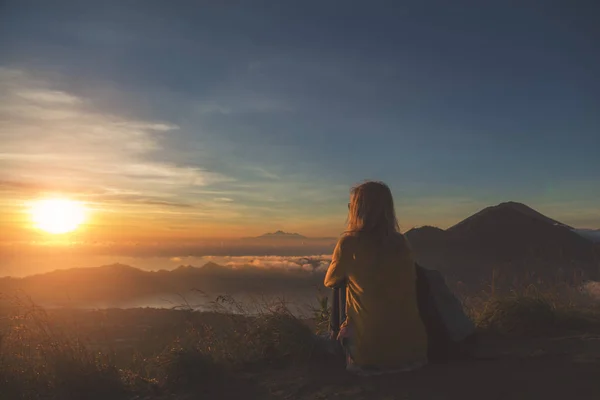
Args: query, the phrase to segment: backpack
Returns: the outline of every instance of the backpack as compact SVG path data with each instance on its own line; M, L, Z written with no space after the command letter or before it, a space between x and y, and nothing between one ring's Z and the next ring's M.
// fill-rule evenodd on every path
M424 268L417 264L416 268L417 276L417 299L420 314L428 335L428 357L430 361L444 361L472 357L476 343L475 327L472 321L465 313L461 303L448 287L442 275L439 271Z

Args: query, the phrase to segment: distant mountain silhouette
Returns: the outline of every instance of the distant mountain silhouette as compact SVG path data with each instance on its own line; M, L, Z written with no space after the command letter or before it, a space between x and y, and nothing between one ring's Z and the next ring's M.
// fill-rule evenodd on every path
M324 244L328 245L337 240L337 238L331 237L309 237L296 233L290 233L279 230L271 233L266 233L262 235L253 237L247 237L243 239L246 242L254 242L257 244L264 244L268 243L272 246L280 246L284 244L293 245L306 244L310 243L315 244L321 242Z
M278 239L306 239L308 238L304 236L297 233L289 233L279 230L278 231L271 233L267 233L257 237L257 238Z
M125 265L116 264L98 267L66 269L22 278L0 278L0 294L24 294L31 297L34 301L47 305L59 305L80 306L91 303L96 304L117 304L140 298L165 294L187 293L191 290L199 290L206 293L229 294L244 293L248 294L293 293L301 292L322 284L323 273L299 269L263 268L248 266L233 268L210 262L201 267L181 266L173 270L145 271Z
M456 279L467 282L478 282L491 279L493 269L507 280L539 279L554 280L560 276L569 277L578 274L589 279L598 279L600 254L593 243L575 232L573 228L550 218L521 203L507 202L496 206L488 207L445 230L429 227L416 228L408 231L406 235L415 253L418 263L442 270Z

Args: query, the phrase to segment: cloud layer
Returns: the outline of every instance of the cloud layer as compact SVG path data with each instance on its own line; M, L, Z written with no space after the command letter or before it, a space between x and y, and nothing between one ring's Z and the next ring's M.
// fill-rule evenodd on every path
M278 268L287 269L299 269L307 271L314 271L325 272L331 261L331 255L314 255L310 256L247 256L207 257L203 258L221 265L225 265L234 268L238 268L244 266L250 266L259 268L270 269Z
M162 154L165 150L163 143L166 138L177 134L178 125L159 121L145 121L104 113L96 109L92 101L55 88L46 80L20 70L0 68L0 137L2 144L0 155L0 190L27 188L35 191L47 188L56 191L68 191L84 195L92 201L112 200L120 198L125 201L144 202L149 200L170 204L168 198L179 189L186 187L200 187L231 179L219 174L196 167L168 162Z

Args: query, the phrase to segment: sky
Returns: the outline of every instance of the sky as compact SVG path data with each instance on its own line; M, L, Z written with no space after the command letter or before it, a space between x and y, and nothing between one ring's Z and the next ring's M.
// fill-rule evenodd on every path
M599 7L595 1L319 1L68 1L4 0L0 10L0 242L48 240L31 226L26 206L37 199L58 195L85 202L90 212L89 221L75 233L75 239L95 243L128 241L138 243L192 241L196 238L230 238L252 236L281 229L311 236L336 236L343 230L350 186L366 179L380 179L392 187L402 230L429 224L445 228L487 206L510 200L523 202L559 221L582 228L600 228L600 92Z

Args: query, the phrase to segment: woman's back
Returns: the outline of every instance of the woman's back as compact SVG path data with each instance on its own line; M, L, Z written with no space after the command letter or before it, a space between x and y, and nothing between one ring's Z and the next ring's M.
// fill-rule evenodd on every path
M352 336L353 350L352 358L356 365L400 368L425 362L427 354L427 339L426 332L418 311L416 291L416 273L414 261L405 239L401 234L397 233L384 240L373 235L359 233L346 235L338 242L331 265L325 280L325 286L334 286L344 280L347 286L347 319L344 327Z

